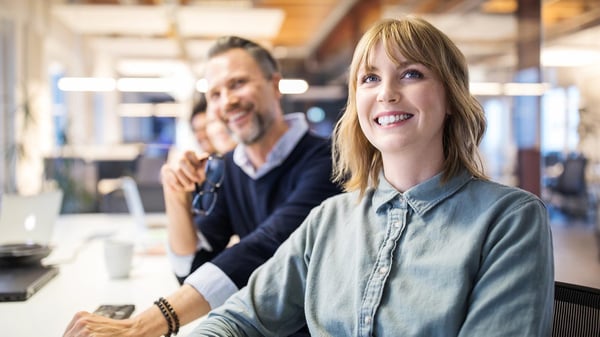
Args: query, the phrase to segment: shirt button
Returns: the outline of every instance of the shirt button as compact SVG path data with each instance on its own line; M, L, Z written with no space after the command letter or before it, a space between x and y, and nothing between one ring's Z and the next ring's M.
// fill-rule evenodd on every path
M366 316L364 319L364 323L367 324L369 324L371 322L371 318L370 316Z
M381 267L379 270L379 274L384 275L388 270L388 268L386 267Z
M393 223L392 221L392 226L396 228L400 227L399 226L399 222L395 221Z

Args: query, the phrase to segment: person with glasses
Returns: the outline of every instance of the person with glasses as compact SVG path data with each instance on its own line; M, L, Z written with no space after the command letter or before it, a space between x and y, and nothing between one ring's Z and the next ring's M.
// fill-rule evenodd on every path
M205 96L204 94L200 94L198 99L192 110L189 121L194 137L203 152L212 153L217 152L212 140L209 136L207 130L208 122L208 118L206 109L207 105ZM225 149L225 153L231 149Z
M237 143L222 120L211 111L207 111L207 103L205 93L200 93L197 101L193 108L190 118L190 125L194 135L202 151L198 156L194 151L187 151L182 154L177 155L177 158L169 160L161 169L161 181L168 181L169 178L177 174L175 171L179 169L180 165L177 161L182 162L184 166L189 156L195 158L199 156L203 158L211 156L211 158L222 158L222 155L234 149ZM188 240L186 236L192 234L187 231L182 233L178 230L182 226L172 225L167 227L169 234L172 251L185 250L186 244ZM171 258L176 276L181 284L190 271L191 265L190 259L180 259L171 254ZM166 212L170 224L187 223L187 219L183 219L179 218L179 209L172 210L168 208ZM204 200L212 194L199 193L201 184L200 183L206 178L200 177L195 185L196 200ZM215 165L209 163L206 168L206 172L210 171L214 172L218 170L208 170ZM165 188L165 201L170 195L169 190ZM211 181L210 176L208 180L203 186L210 187ZM193 209L192 212L199 213ZM199 199L200 195L204 198ZM182 240L178 239L181 235ZM222 179L222 173L219 178Z
M233 36L219 38L209 51L205 71L208 88L206 95L208 114L212 113L223 121L238 144L234 150L219 157L198 156L192 152L187 152L177 165L162 175L164 188L166 210L169 215L168 244L175 271L184 284L173 294L157 300L154 305L130 319L114 320L84 312L77 313L65 330L65 336L169 336L178 332L180 326L202 316L223 303L229 296L245 286L251 273L266 261L300 224L312 209L328 198L341 192L341 186L332 181L331 141L312 134L303 113L283 113L279 83L282 77L278 64L269 51L252 41ZM299 328L286 334L292 336L308 336L307 331ZM239 235L239 242L233 245L228 244L233 235Z
M200 93L197 100L192 109L189 120L189 124L195 140L198 145L201 152L209 154L216 153L225 153L231 151L237 144L227 129L223 122L212 113L207 113L207 105L206 98L204 93ZM170 163L176 162L184 155L183 152L174 147L170 149L168 161ZM173 167L169 165L168 168Z
M190 123L193 132L203 151L207 153L216 153L223 154L234 149L237 143L228 130L225 124L213 113L207 111L207 105L205 93L201 93L190 117Z
M349 70L349 94L345 111L334 129L334 172L348 192L328 199L312 211L303 223L265 264L256 270L245 287L201 321L190 336L282 336L307 323L312 336L511 336L551 336L554 280L552 241L547 210L542 201L532 193L487 180L477 151L486 126L483 108L469 92L468 68L464 56L447 36L425 20L410 16L382 20L369 29L358 42Z

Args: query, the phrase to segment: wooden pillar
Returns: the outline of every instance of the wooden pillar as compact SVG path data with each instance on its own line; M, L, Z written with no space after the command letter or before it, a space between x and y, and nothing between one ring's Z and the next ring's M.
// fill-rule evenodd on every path
M517 165L518 186L540 196L541 190L540 125L541 96L515 96L515 101L513 115L516 140L518 148ZM514 81L524 83L541 83L540 53L542 36L541 7L541 0L518 0L517 18L519 39L517 43L517 50L518 62Z

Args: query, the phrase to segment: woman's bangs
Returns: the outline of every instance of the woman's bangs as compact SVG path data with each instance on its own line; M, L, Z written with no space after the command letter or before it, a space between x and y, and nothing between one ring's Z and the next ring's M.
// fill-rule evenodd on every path
M413 37L412 33L408 28L401 25L397 25L383 34L381 40L385 51L387 55L396 65L400 65L406 61L413 63L420 63L425 65L429 65L428 58L424 54L422 48L419 44ZM404 59L400 59L401 55Z

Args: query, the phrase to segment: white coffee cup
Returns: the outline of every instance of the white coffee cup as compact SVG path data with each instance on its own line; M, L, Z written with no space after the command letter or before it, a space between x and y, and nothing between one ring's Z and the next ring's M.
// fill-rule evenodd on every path
M128 278L132 267L134 248L134 242L117 239L108 239L104 241L104 253L106 269L110 278L115 279Z

